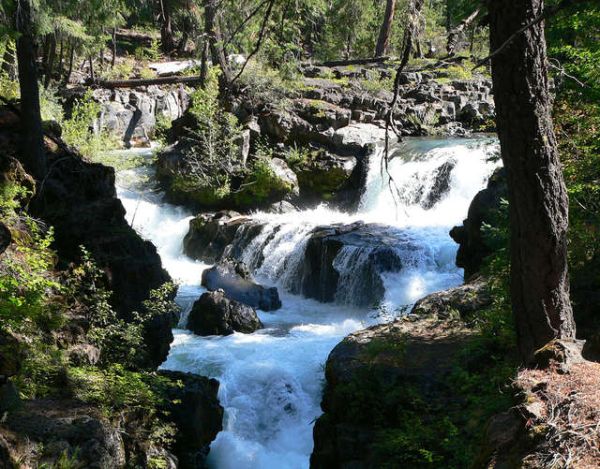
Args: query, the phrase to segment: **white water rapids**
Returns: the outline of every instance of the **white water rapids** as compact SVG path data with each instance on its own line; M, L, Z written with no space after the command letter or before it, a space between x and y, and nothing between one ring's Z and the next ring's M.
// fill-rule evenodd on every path
M454 266L457 245L448 236L449 229L463 220L473 196L482 188L497 164L487 160L497 147L494 139L481 137L476 139L408 139L396 148L389 170L395 181L400 198L396 202L381 172L381 150L371 156L365 191L356 214L347 214L321 207L311 210L280 215L259 213L254 217L267 223L261 234L246 247L242 257L251 266L257 266L256 258L265 256L255 274L262 284L278 286L283 308L272 313L258 312L265 328L252 334L235 334L225 337L199 337L183 329L176 329L170 354L162 368L191 372L216 378L221 382L219 397L225 411L224 429L210 447L209 466L217 468L263 468L268 469L307 468L313 445L312 430L314 420L319 416L324 364L331 349L349 333L380 321L389 320L389 315L366 308L351 307L353 294L357 291L352 269L361 262L361 253L344 248L333 263L341 279L335 303L324 304L285 292L296 264L302 261L303 249L311 230L316 226L334 223L350 223L360 220L387 225L409 239L413 248L402 253L402 271L384 275L385 294L383 310L393 313L396 308L413 303L428 293L462 283L462 271ZM180 285L177 301L187 311L204 290L200 286L201 272L207 265L187 259L182 253L182 241L192 214L183 209L164 203L160 193L148 191L150 169L138 169L119 173L119 196L135 229L157 246L165 268ZM449 188L429 211L423 207L423 199L433 186L437 168L448 162L452 164Z

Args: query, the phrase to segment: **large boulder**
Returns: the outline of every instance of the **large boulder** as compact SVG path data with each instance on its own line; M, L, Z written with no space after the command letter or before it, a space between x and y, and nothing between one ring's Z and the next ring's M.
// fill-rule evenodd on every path
M332 200L343 192L352 193L346 195L352 199L360 199L360 176L355 177L355 170L357 171L358 159L353 156L339 156L323 150L319 150L312 153L308 159L296 168L300 190L303 199Z
M240 227L249 223L250 219L242 216L238 213L233 211L222 211L214 214L202 214L191 220L189 224L189 231L185 236L183 242L183 250L186 255L194 259L206 262L215 262L223 256L227 247L231 245Z
M223 290L204 293L199 300L195 302L189 314L187 328L196 334L204 336L211 335L229 335L235 332L251 333L262 327L262 325L254 309L246 304L227 298Z
M325 369L326 385L321 405L324 413L317 421L314 430L314 448L311 458L311 469L384 467L387 463L392 467L419 467L420 448L427 452L427 442L418 442L416 447L410 444L410 427L420 428L433 421L443 420L445 410L458 404L447 381L454 368L454 360L471 339L473 333L458 320L409 315L391 323L372 327L350 335L334 348L328 358ZM397 442L400 452L391 444L395 434L399 435Z
M160 370L159 374L181 384L177 386L171 386L167 391L168 400L166 404L166 412L177 428L174 450L181 469L193 469L204 466L209 447L223 427L223 419L224 411L218 400L219 381L190 373L174 371Z
M457 254L456 265L465 269L465 280L469 278L479 271L484 258L493 253L493 247L486 242L482 228L484 224L494 225L498 220L498 211L501 205L501 200L506 198L508 194L505 168L501 168L495 172L489 180L487 188L477 194L470 205L467 218L463 221L463 225L455 227L451 230L450 235L460 246Z
M223 289L227 297L253 307L266 311L271 311L279 309L281 305L278 292L276 287L267 288L254 282L248 269L244 263L229 259L224 259L209 269L205 270L202 274L202 285L212 291Z
M422 316L430 315L440 318L447 318L453 315L468 319L476 312L491 305L493 300L486 281L483 277L478 277L473 279L468 283L457 287L430 294L417 302L412 309L411 314Z
M399 233L392 233L390 228L381 225L358 222L350 225L334 225L315 228L307 243L304 257L295 276L296 280L292 285L292 293L299 293L322 302L338 302L370 307L380 302L383 298L385 291L382 276L384 272L398 271L403 267L397 247L410 248L410 241L406 239L398 239Z
M264 208L274 203L285 199L294 198L299 195L299 188L297 176L290 168L284 160L276 157L258 160L254 162L254 169L246 177L242 183L240 190L233 195L232 200L232 204L236 209L245 210L257 208Z

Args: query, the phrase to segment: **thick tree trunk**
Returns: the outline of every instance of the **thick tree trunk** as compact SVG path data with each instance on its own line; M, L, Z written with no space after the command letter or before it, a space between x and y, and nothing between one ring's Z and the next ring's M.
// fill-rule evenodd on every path
M38 181L44 178L46 174L46 160L43 142L43 134L40 110L40 105L36 63L36 49L33 28L31 0L21 0L16 17L16 28L19 33L16 46L18 63L18 70L21 100L22 139L20 153L21 162L27 171Z
M71 43L68 70L64 81L65 85L68 85L72 74L74 62L75 54L75 46L74 42L70 41Z
M508 173L511 232L511 297L517 332L519 349L524 360L529 361L535 351L554 338L571 339L575 337L575 326L569 296L567 256L568 199L561 169L551 115L552 100L548 88L546 47L543 22L538 22L516 37L506 49L492 58L493 91L496 103L498 133L503 161ZM542 13L544 7L543 0L495 0L489 4L491 50L496 50L516 31Z
M396 0L387 0L386 7L382 24L380 30L375 52L375 57L383 56L387 54L389 47L389 41L391 33L395 11L396 5Z

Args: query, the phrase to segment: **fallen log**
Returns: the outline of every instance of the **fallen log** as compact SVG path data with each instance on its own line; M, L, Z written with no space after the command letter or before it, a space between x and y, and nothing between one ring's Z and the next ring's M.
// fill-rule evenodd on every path
M339 60L322 62L319 66L332 67L340 66L359 65L364 65L376 63L382 63L389 60L391 58L388 56L383 56L379 57L370 58L362 59L357 59Z
M110 89L117 88L132 88L144 86L176 84L193 84L202 82L200 76L189 76L185 77L179 76L169 76L165 77L161 77L146 79L115 80L90 82L85 85L90 86Z

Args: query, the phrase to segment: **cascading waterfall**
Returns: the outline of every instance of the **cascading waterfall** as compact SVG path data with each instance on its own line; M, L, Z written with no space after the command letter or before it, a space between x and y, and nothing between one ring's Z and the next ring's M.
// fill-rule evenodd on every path
M283 308L273 313L258 312L265 328L252 334L235 334L225 337L198 337L182 329L176 330L171 352L163 367L215 377L221 382L219 397L226 410L224 428L210 448L209 463L214 468L252 468L295 469L308 467L312 444L312 423L319 416L324 364L330 350L347 334L389 317L360 304L356 299L363 287L359 280L367 275L381 275L386 311L412 303L427 293L461 283L463 273L454 266L456 248L447 231L466 216L469 203L498 163L487 160L497 149L493 138L471 139L410 139L396 148L388 168L396 187L395 193L389 190L386 175L381 171L383 152L379 149L370 158L365 190L357 213L346 214L322 206L313 210L277 215L257 212L252 218L263 225L261 232L248 242L242 229L232 248L254 271L260 282L279 286ZM143 175L141 169L119 173L119 195L135 228L157 246L165 267L180 284L178 301L185 313L204 290L199 285L204 264L190 260L182 254L182 241L192 214L164 202L159 193L142 191L137 181ZM370 271L376 246L366 243L342 247L333 263L341 278L334 303L325 304L288 293L295 290L310 234L316 227L352 223L362 221L383 232L387 245L400 260L401 269L384 269L380 274Z

